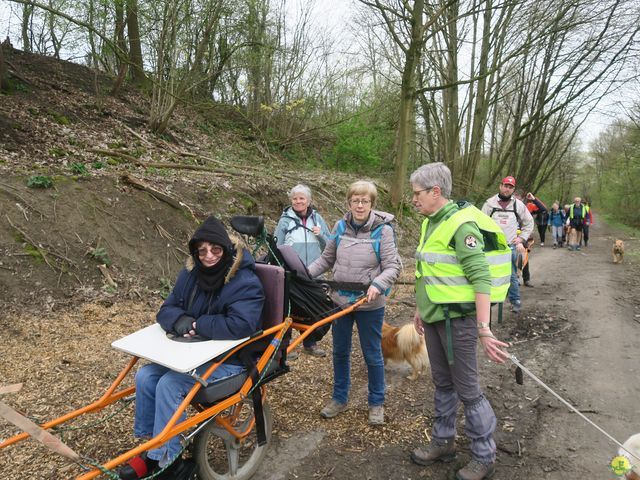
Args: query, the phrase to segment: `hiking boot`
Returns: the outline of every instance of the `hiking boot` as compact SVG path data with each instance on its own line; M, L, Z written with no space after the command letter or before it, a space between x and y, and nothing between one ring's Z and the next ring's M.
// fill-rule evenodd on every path
M521 302L519 301L515 302L514 301L511 305L511 311L516 314L519 314L521 310Z
M332 399L321 411L320 414L323 418L328 419L336 417L339 414L343 412L347 409L347 404L343 404L336 401Z
M304 347L303 352L307 354L312 356L321 358L326 356L327 354L325 350L321 348L316 345L313 345L309 347Z
M427 466L439 462L447 463L453 461L456 456L456 451L453 439L441 442L434 440L425 448L417 448L412 451L410 457L413 462L419 465Z
M533 288L534 286L531 282L527 281L525 281L524 284L524 286Z
M495 472L495 463L484 464L474 459L472 459L468 464L457 472L455 478L458 480L482 480L491 478Z
M180 457L170 465L166 467L166 469L157 475L153 480L187 480L193 478L193 475L197 467L193 460L185 460Z
M287 360L292 361L293 361L299 358L299 352L295 351L290 351L292 352L287 353Z
M384 408L383 404L378 406L369 406L369 418L368 420L370 425L380 425L384 424Z

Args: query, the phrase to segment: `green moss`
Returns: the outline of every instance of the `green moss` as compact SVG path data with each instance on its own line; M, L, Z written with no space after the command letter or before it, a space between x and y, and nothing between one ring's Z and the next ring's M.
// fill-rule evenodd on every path
M48 150L49 155L53 157L62 157L67 156L69 152L64 149L60 147L53 147Z
M88 173L87 168L85 164L81 162L72 162L69 167L72 173L79 175L85 175Z
M64 115L54 111L50 110L48 114L54 121L60 125L68 125L71 123L69 119L69 118Z
M27 181L27 186L30 188L51 188L53 185L53 181L51 177L44 175L32 175Z
M25 253L32 257L36 263L42 263L44 262L44 258L40 250L39 250L34 246L30 244L27 243L24 248Z

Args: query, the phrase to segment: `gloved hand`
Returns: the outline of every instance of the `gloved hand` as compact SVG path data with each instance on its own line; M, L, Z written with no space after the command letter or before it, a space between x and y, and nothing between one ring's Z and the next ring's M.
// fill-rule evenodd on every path
M182 336L189 333L193 328L192 324L195 322L195 318L187 315L183 315L174 323L173 330L177 335Z

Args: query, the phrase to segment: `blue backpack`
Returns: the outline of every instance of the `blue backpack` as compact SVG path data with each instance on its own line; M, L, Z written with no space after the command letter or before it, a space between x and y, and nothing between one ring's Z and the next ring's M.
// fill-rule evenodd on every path
M370 231L370 237L373 241L372 244L378 263L381 263L380 246L383 227L388 226L393 230L394 236L394 243L396 239L394 230L391 224L387 223L383 223ZM343 219L338 222L336 230L335 236L336 252L339 245L340 241L346 230L346 223ZM361 292L343 290L339 290L339 294L350 297L350 301L355 301L357 297ZM388 288L383 294L388 296L392 288Z
M393 229L394 235L394 243L395 241L395 231L392 226L392 225L388 223L383 224L379 225L370 232L370 237L373 241L372 246L376 255L379 264L381 262L380 247L382 232L384 226L388 226ZM343 219L338 222L338 224L335 235L336 251L340 242L340 241L346 230L346 223L344 219Z

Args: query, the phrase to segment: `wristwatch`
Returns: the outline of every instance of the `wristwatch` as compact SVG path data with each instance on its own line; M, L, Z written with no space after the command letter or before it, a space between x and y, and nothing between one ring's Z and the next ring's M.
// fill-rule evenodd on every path
M487 322L478 322L477 325L478 328L481 329L486 328L490 328L490 324Z

